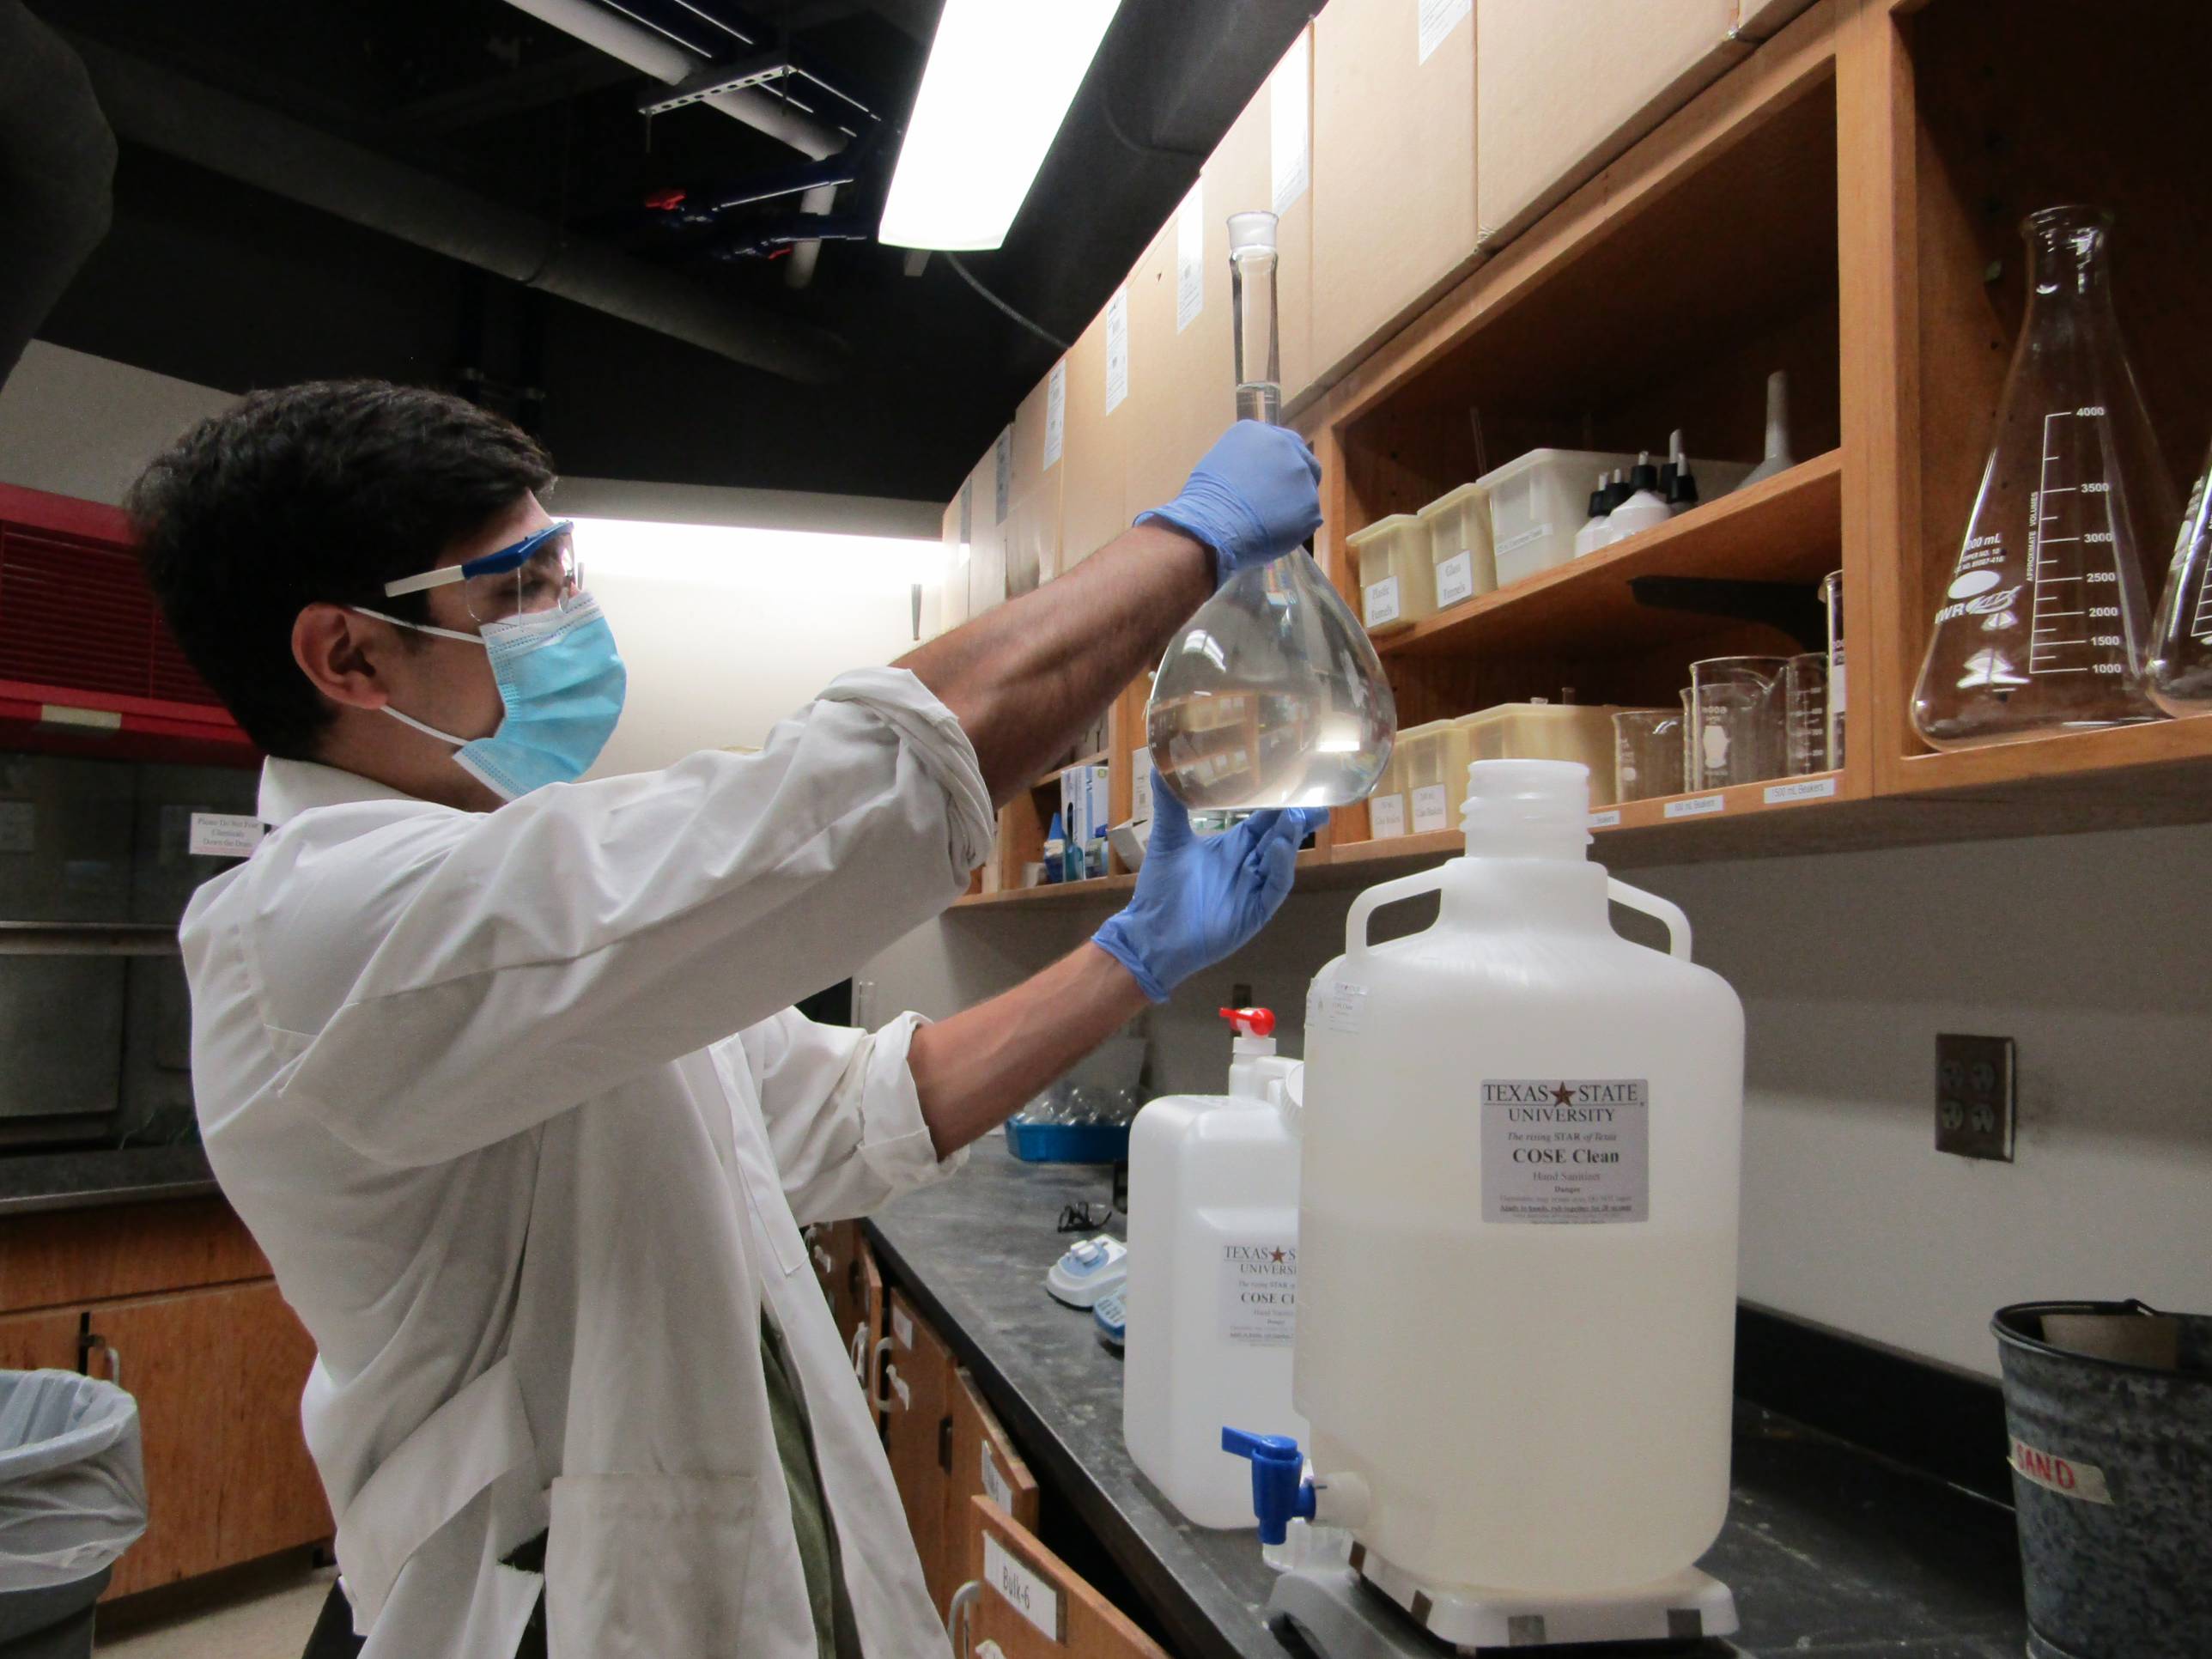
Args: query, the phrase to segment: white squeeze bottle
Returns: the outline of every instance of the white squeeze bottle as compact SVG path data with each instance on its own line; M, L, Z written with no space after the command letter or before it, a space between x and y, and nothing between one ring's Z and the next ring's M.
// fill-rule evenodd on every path
M1316 979L1308 1009L1295 1388L1324 1521L1349 1527L1366 1550L1426 1588L1487 1587L1574 1596L1641 1587L1687 1568L1717 1537L1728 1501L1744 1032L1740 1001L1722 978L1689 963L1689 928L1679 908L1613 880L1587 857L1588 771L1574 763L1492 759L1471 765L1465 856L1364 892L1350 909L1346 951ZM1437 891L1438 919L1421 933L1370 945L1367 926L1379 905ZM1661 919L1672 949L1634 944L1613 932L1607 901Z
M1298 1146L1290 1084L1300 1064L1275 1054L1273 1013L1265 1009L1221 1009L1236 1030L1228 1096L1165 1096L1145 1104L1132 1123L1129 1153L1127 1319L1124 1361L1124 1435L1133 1462L1189 1522L1216 1528L1254 1525L1250 1466L1221 1449L1222 1425L1233 1421L1271 1433L1300 1435L1304 1428L1291 1404L1291 1346L1297 1308Z

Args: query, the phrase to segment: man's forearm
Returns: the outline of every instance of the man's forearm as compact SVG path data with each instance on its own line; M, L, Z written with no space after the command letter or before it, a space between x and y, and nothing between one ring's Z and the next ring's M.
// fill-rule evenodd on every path
M940 1159L988 1132L1148 1005L1128 970L1096 945L1089 943L1011 990L949 1018L917 1030L911 1040L908 1061L937 1153Z
M1212 554L1201 543L1161 523L1127 530L1068 574L932 641L901 659L959 720L975 750L981 774L994 802L1001 804L1035 779L1128 683L1155 665L1174 631L1212 592Z

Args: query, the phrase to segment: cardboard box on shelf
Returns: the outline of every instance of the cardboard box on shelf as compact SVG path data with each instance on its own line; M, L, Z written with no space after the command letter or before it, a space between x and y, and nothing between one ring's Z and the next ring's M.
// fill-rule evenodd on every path
M1546 0L1483 0L1475 11L1476 190L1480 244L1488 252L1518 234L1752 51L1750 42L1735 38L1740 0L1669 0L1662 7L1640 0L1579 0L1569 6Z
M1017 586L1017 572L1035 572L1033 586L1057 576L1060 565L1060 487L1066 469L1060 464L1045 465L1048 404L1054 376L1049 374L1021 401L1012 424L1012 460L1015 502L1013 529L1009 532L1008 557L1010 596L1029 589Z
M1273 198L1254 205L1272 205L1279 215L1279 305L1283 398L1286 408L1316 382L1313 313L1314 207L1311 184L1313 140L1312 100L1312 26L1307 26L1254 101L1262 108L1258 131L1267 161L1267 180ZM1249 106L1224 140L1222 149L1242 140L1239 131L1253 115Z
M1744 39L1755 41L1769 39L1809 6L1813 0L1739 0L1736 33Z
M998 518L998 457L995 445L976 462L966 486L968 537L968 613L970 617L980 616L1007 598L1005 525Z
M946 507L942 522L945 560L939 611L941 628L946 631L968 621L968 533L966 520L971 507L968 482L963 480L959 491Z
M1334 0L1316 18L1313 31L1312 356L1317 380L1324 385L1352 366L1479 263L1476 203L1476 27L1471 0Z
M1106 316L1103 311L1076 340L1066 357L1065 419L1062 456L1055 470L1061 472L1060 570L1070 569L1125 527L1123 514L1127 441L1133 420L1126 399L1109 416L1106 410Z

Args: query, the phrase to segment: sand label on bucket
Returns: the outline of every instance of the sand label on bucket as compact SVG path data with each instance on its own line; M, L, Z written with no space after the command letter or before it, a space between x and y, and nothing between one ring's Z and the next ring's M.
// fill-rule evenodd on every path
M2103 1470L2096 1466L2077 1462L2033 1447L2014 1436L2011 1443L2010 1468L2024 1480L2063 1496L2099 1504L2109 1505L2113 1503Z
M1647 1079L1484 1079L1481 1086L1482 1218L1486 1222L1573 1224L1641 1222L1649 1219L1648 1088Z

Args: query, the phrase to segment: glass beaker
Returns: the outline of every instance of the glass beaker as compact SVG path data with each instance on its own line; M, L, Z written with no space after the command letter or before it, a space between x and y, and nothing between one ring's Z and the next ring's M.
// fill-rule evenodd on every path
M1847 706L1843 574L1840 570L1830 573L1821 583L1821 597L1826 619L1827 698L1826 725L1826 746L1828 769L1840 770L1844 765Z
M2153 649L2147 672L2151 696L2166 713L2180 717L2212 712L2212 454L2209 454L2183 514L2165 587L2153 630Z
M1729 657L1706 659L1692 665L1692 702L1698 789L1716 790L1780 775L1786 750L1782 718L1782 686L1788 659L1768 657Z
M1389 759L1397 726L1394 696L1367 633L1308 552L1237 571L1178 632L1162 659L1147 709L1147 737L1162 783L1190 810L1346 805L1368 794ZM1237 398L1238 416L1274 422L1279 410L1275 290L1275 215L1253 211L1230 218Z
M1702 771L1697 734L1695 693L1693 687L1684 687L1679 694L1681 711L1682 776L1684 791L1694 792L1703 789Z
M1784 667L1781 690L1786 749L1784 771L1789 775L1801 775L1829 770L1828 734L1830 682L1828 659L1826 652L1809 652L1789 659Z
M1682 793L1685 750L1682 714L1677 709L1625 709L1612 715L1615 743L1616 800L1623 803Z
M2031 291L2021 335L2004 383L1990 452L1952 580L1936 614L1913 702L1914 726L1933 748L1951 749L2159 719L2143 679L2150 639L2150 550L2176 518L2171 486L2121 338L2106 278L2107 214L2088 207L2054 207L2030 215L2021 228L2030 254Z

